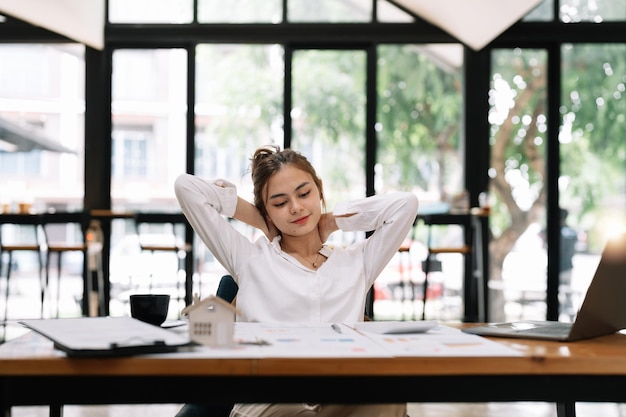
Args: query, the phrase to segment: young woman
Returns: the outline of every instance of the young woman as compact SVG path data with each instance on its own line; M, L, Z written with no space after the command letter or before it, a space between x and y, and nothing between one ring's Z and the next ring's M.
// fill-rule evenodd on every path
M184 173L175 182L175 192L183 212L195 231L220 263L235 279L239 287L237 295L238 321L267 322L355 322L363 320L367 292L406 238L417 215L418 201L414 194L401 192L338 203L333 212L325 212L322 182L308 160L295 150L266 146L256 150L252 158L251 173L254 191L254 205L238 196L235 186L223 180L207 180ZM343 405L309 404L236 404L230 416L303 416L406 417L406 404ZM374 231L370 237L345 247L332 247L324 244L329 235L339 229L346 231ZM226 217L235 218L261 230L265 236L252 242L233 227Z

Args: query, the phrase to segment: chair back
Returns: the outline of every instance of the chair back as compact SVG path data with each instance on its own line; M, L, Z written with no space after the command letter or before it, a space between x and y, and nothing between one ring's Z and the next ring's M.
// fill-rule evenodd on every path
M53 250L82 250L86 249L86 232L88 225L89 217L87 213L82 212L47 212L41 214L41 223L47 247Z
M221 298L228 302L232 303L235 299L238 291L238 286L237 284L231 275L225 275L221 277L221 278L217 288L216 295Z
M139 244L142 250L161 251L188 251L185 244L184 236L185 232L186 220L182 213L153 213L146 212L135 214L134 219L135 227L138 238Z
M3 251L39 251L44 243L45 239L40 225L41 221L40 215L36 214L26 214L8 213L0 215L0 253Z

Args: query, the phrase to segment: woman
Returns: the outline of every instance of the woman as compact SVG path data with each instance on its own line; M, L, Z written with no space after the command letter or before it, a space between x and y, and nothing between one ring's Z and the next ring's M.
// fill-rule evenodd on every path
M338 204L332 212L326 214L322 184L310 162L301 154L290 149L281 150L273 145L256 149L252 158L251 173L254 191L254 205L238 197L235 186L223 180L211 181L183 173L176 181L175 192L183 212L195 231L220 263L236 280L239 287L237 295L238 321L265 322L362 322L367 292L406 237L416 217L418 204L416 196L410 193L396 193L384 196L375 196ZM236 404L230 416L313 416L406 417L406 404L345 405L307 404ZM346 247L331 247L324 244L328 236L339 229L346 231L374 231L369 238ZM252 242L233 227L225 217L235 218L261 230L266 235Z

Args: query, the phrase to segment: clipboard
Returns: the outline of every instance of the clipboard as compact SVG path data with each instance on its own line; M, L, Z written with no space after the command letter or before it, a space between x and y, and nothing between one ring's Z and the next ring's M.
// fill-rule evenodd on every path
M21 320L19 323L51 340L56 348L66 353L68 357L103 357L126 356L142 354L175 352L184 347L193 345L187 335L182 335L141 321L130 317L82 317L78 318L43 319Z

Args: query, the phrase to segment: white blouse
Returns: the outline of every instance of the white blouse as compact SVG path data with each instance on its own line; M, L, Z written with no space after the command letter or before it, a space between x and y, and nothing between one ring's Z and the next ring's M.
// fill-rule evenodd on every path
M238 321L261 322L362 322L367 292L406 238L417 216L418 200L414 194L405 192L374 196L337 204L333 212L337 216L354 212L353 216L336 218L337 224L342 231L375 231L370 237L345 247L324 247L328 258L317 270L310 269L282 250L278 236L271 243L264 235L252 242L233 227L226 217L233 217L237 202L237 188L224 180L209 180L183 173L176 179L175 192L183 212L195 231L215 257L234 278L240 287L237 295Z

